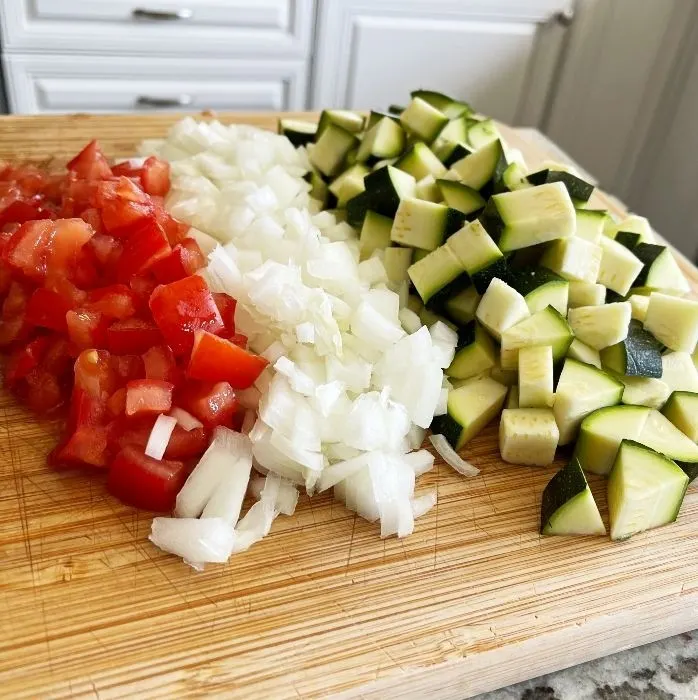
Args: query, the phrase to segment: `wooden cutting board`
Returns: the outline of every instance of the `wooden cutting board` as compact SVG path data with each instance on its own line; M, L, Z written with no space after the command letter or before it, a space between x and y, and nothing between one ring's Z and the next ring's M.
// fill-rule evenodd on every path
M327 495L302 500L294 516L278 518L268 539L228 562L199 574L147 542L151 517L121 505L107 494L100 476L52 473L43 461L55 438L55 425L40 422L3 393L0 404L0 697L212 697L276 698L336 695L367 698L432 697L457 699L698 627L698 489L690 490L676 524L615 544L604 538L539 537L537 530L541 491L555 470L504 465L498 457L495 425L468 445L464 454L483 470L479 477L467 480L442 465L419 480L419 488L437 487L439 505L419 521L412 537L380 540L378 527L359 519ZM110 156L130 156L140 139L161 136L177 116L4 117L0 121L0 158L42 158L73 155L85 141L97 137ZM509 129L508 138L522 148L531 163L549 156ZM274 115L223 115L227 119L274 128ZM605 515L604 482L595 478L591 485ZM686 264L685 270L698 291L698 272Z

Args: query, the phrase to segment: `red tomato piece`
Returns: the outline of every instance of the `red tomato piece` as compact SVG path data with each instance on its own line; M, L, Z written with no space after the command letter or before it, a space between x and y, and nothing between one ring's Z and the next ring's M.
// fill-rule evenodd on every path
M124 320L116 321L109 326L106 333L106 346L109 351L117 355L130 354L141 354L153 346L162 344L163 338L158 328L152 322L137 318L130 318Z
M116 284L96 289L90 291L87 296L87 307L92 310L102 313L107 317L120 320L129 318L135 314L138 302L138 298L134 291L125 285L121 284Z
M125 387L121 387L112 394L107 401L106 405L109 412L116 416L123 415L126 407L126 399L127 391Z
M132 416L144 413L164 413L170 411L172 404L172 396L174 385L163 381L142 379L127 382L126 409L126 416Z
M163 512L171 511L175 504L176 495L182 487L188 476L188 470L182 462L170 460L157 460L146 456L142 451L132 447L126 447L112 461L107 482L109 492L127 505L152 511Z
M229 426L234 415L238 411L239 405L232 387L226 382L211 383L191 382L184 386L179 394L177 403L193 415L207 427L211 428L220 425Z
M111 167L113 176L118 177L122 176L130 178L140 178L143 169L141 165L135 166L131 160L126 160L116 164Z
M111 366L120 384L125 384L129 381L144 378L144 364L142 359L139 355L133 354L126 354L124 355L111 355L110 360Z
M196 242L192 239L187 238L172 249L171 253L154 264L152 270L157 280L163 284L175 281L194 274L206 265L206 259Z
M101 425L79 428L65 438L52 452L49 456L49 462L54 468L69 467L93 467L106 468L108 464L108 427Z
M54 213L47 208L42 207L40 200L33 198L29 200L25 199L17 199L7 205L0 213L0 227L10 223L23 223L33 220L50 219L55 218Z
M103 234L103 227L101 215L98 209L94 208L88 208L81 212L80 216L93 230L97 234Z
M111 236L101 233L96 233L88 244L94 252L96 258L101 265L106 268L115 267L117 261L121 254L123 246L121 241Z
M56 376L61 376L70 371L71 373L70 379L73 379L72 374L73 366L78 353L74 346L71 346L66 338L60 335L47 336L51 339L41 365Z
M54 292L63 298L65 302L72 308L77 308L81 306L86 302L87 296L86 292L78 287L65 277L58 275L53 275L47 278L44 284L45 288Z
M23 347L16 350L9 356L5 370L5 382L8 386L12 386L21 379L25 378L30 371L37 367L44 357L52 340L49 336L40 336Z
M152 218L154 213L154 207L148 196L135 184L129 178L121 177L114 181L108 181L100 183L96 196L96 205L101 211L103 225L106 232L117 237L126 237L132 233L134 225L146 218Z
M68 328L66 318L66 314L71 310L70 306L61 295L51 290L43 288L38 288L33 293L28 302L26 310L26 321L33 325L48 328L63 333L67 333Z
M227 381L235 389L247 389L253 384L269 362L263 357L254 354L225 339L202 330L197 330L187 371L187 375L191 378L210 382Z
M84 147L82 151L67 164L67 169L75 173L78 177L89 180L94 179L107 179L112 177L112 171L96 140L93 140Z
M225 293L219 292L213 294L214 300L219 311L225 327L218 334L228 338L235 333L234 317L236 306L236 299Z
M62 389L57 377L44 369L40 367L36 367L27 374L25 380L27 384L27 388L24 394L24 399L29 407L34 411L38 413L47 413L53 411L63 404L65 400Z
M170 188L170 164L152 155L144 161L141 176L144 191L151 195L164 197L168 192Z
M107 337L109 320L101 313L85 309L69 310L65 316L67 327L68 336L71 342L80 349L99 348L103 348L107 341Z
M175 282L157 287L151 295L149 305L154 319L165 339L175 353L181 355L189 352L194 342L194 331L200 329L215 333L221 330L224 325L214 299L205 282L201 277L195 275Z
M30 327L26 321L26 308L29 297L29 292L19 283L15 281L11 283L7 296L4 301L2 308L2 318L0 321L0 347L5 347L13 343L23 340L28 334Z
M176 361L171 349L165 345L155 345L147 350L142 356L145 369L145 375L147 379L152 379L165 381L177 384L181 378L181 373L176 364Z
M134 225L132 232L126 241L121 255L117 263L117 279L121 282L127 282L134 276L139 275L148 270L154 263L167 257L171 252L171 247L163 229L154 219L146 218Z
M190 229L189 225L175 219L166 211L162 205L155 204L154 212L156 219L165 232L171 245L174 246L185 239Z
M75 387L93 399L104 403L107 397L117 389L119 384L118 378L114 370L109 353L104 350L89 349L80 353L74 365L75 377Z
M72 219L60 219L55 222L56 229L54 237L50 247L50 253L47 265L47 273L64 274L71 270L78 259L79 254L84 245L93 237L94 231L86 222L79 218Z
M206 429L202 428L196 428L189 431L184 430L181 426L177 425L172 433L164 456L168 459L177 459L186 460L200 457L204 453L208 446L208 433Z

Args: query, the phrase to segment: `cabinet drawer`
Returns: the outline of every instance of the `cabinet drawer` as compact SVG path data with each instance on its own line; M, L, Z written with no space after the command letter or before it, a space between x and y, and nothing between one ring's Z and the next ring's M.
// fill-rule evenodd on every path
M264 61L196 59L181 59L90 56L73 57L7 54L3 57L10 110L17 113L78 112L123 112L170 109L181 111L198 111L206 109L242 111L297 110L305 108L306 63L302 61Z
M0 0L3 46L6 51L16 52L119 53L159 55L242 56L288 56L305 57L308 53L314 14L314 0Z

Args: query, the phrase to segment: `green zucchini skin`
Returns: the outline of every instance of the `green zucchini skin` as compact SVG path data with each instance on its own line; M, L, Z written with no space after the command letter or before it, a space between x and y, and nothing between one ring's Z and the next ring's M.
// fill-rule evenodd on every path
M643 268L634 282L632 287L645 286L649 274L652 266L659 256L668 250L665 246L643 242L636 245L632 252L645 264Z
M493 278L498 278L505 282L509 283L510 273L507 262L506 257L500 257L495 262L473 274L471 280L474 287L479 294L484 294Z
M661 351L664 347L651 333L644 329L642 323L634 319L629 323L628 335L623 341L601 351L601 362L621 374L628 376L641 376L655 378L661 378L663 372Z
M515 270L510 270L507 282L523 296L526 297L529 293L550 282L566 282L563 278L547 268L542 266L526 266Z
M623 245L630 250L634 250L640 241L641 237L640 233L621 231L619 231L614 239Z
M433 434L442 434L453 448L456 449L463 429L459 423L448 414L434 417L431 424L430 429Z
M578 460L574 458L555 474L542 493L541 510L540 529L541 535L550 520L557 511L574 497L587 489L587 483Z
M581 202L588 201L594 189L593 185L568 172L545 169L528 175L526 180L533 185L540 185L555 182L562 182L568 190L570 197Z
M452 297L465 289L471 285L471 281L467 274L464 272L435 293L431 297L425 305L426 308L438 314L444 315L445 303Z

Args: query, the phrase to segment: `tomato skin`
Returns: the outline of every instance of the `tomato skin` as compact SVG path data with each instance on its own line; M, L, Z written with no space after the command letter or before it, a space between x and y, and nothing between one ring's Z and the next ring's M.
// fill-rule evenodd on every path
M140 355L153 346L162 344L163 338L158 328L152 322L137 318L131 318L123 320L115 321L106 329L106 348L112 353L117 355L130 354Z
M135 314L137 309L138 299L137 295L130 288L123 284L115 284L109 286L91 290L87 296L87 307L91 310L99 312L110 318L120 320L129 318Z
M48 209L41 206L41 201L34 199L18 198L11 202L0 211L0 227L10 223L17 223L21 224L31 220L50 219L55 218L55 214Z
M165 232L170 243L173 246L183 241L186 237L190 229L189 225L174 219L164 208L161 204L154 204L154 214L156 219Z
M0 322L0 347L6 347L25 339L29 333L30 327L26 321L26 309L29 298L29 291L17 281L12 281L2 307L2 318Z
M146 378L165 381L175 384L179 383L181 379L181 370L177 367L174 355L169 347L165 345L154 345L147 350L142 356L144 365Z
M101 179L106 179L112 177L112 171L96 140L93 140L66 165L67 169L73 172L79 177L86 180Z
M224 328L218 334L224 337L230 338L235 332L234 318L237 301L224 292L213 293L214 300L219 311L224 324Z
M119 238L128 237L136 224L147 218L153 218L154 208L152 203L144 192L128 178L122 176L116 180L100 182L95 197L96 205L101 211L103 225L106 233Z
M76 310L70 310L65 314L68 336L71 342L80 349L99 348L103 348L106 344L109 320L101 313L85 309L80 309Z
M47 353L51 340L50 336L40 336L23 347L16 350L9 356L5 370L5 384L11 387L26 376L32 370L37 367Z
M252 353L225 339L202 330L196 330L195 339L187 371L187 375L191 378L209 382L226 381L235 389L246 389L253 385L268 363L266 359Z
M193 415L207 427L212 428L219 425L230 426L233 417L238 411L239 405L232 387L226 382L211 383L195 382L189 382L182 387L178 394L176 403Z
M107 482L109 492L127 505L158 512L168 512L174 508L176 496L186 480L188 471L183 462L168 460L156 460L146 456L142 451L132 447L125 447L112 461Z
M133 416L146 413L166 413L172 408L172 396L174 385L165 381L141 379L129 381L126 386L127 391L126 398L126 416Z
M212 295L203 279L197 275L156 287L150 298L149 304L152 315L164 338L176 354L183 355L190 351L194 342L194 330L201 329L214 333L222 329L224 325Z
M200 457L208 446L209 437L208 432L205 428L198 428L187 431L177 424L170 438L164 457L166 459L187 460ZM119 426L114 433L114 445L116 449L122 449L131 446L144 451L155 421L155 416L151 416L148 420L138 421L131 418Z
M141 177L142 185L145 192L151 195L164 197L168 192L170 188L170 166L168 162L161 160L154 156L151 156L145 160L142 168Z
M193 274L206 265L206 260L197 243L192 239L186 239L181 243L177 244L168 255L154 264L152 270L159 283L165 284L182 279Z
M26 321L32 325L51 329L63 333L67 333L66 314L72 309L62 296L51 290L43 288L37 288L32 294L28 301L26 311Z
M117 263L117 281L122 282L128 282L132 277L142 274L159 261L167 257L171 252L171 247L162 227L152 218L144 218L134 225L131 232L124 245L123 251Z

